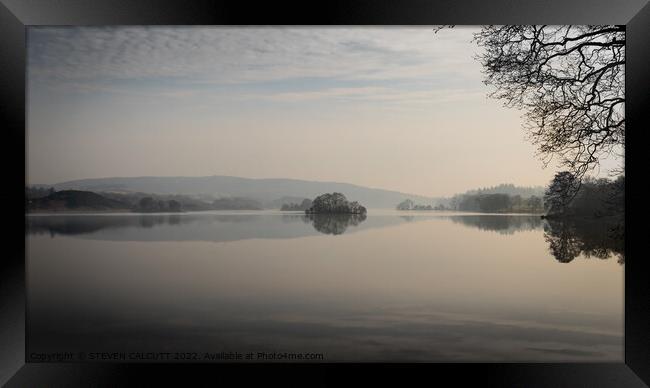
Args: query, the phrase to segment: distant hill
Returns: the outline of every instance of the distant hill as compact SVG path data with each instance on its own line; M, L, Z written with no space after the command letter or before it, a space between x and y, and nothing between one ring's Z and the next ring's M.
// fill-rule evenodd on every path
M28 200L27 207L29 211L60 211L67 210L90 211L113 210L125 210L129 209L130 205L126 203L108 198L93 192L73 190L65 190L55 192L44 197Z
M394 191L364 187L347 183L310 181L290 179L256 179L225 176L208 176L204 177L128 177L87 179L64 182L53 185L56 190L84 190L100 192L104 191L121 192L137 192L172 195L210 196L215 199L233 197L246 198L260 202L264 208L278 208L289 198L307 198L312 199L319 195L329 192L340 192L353 201L358 201L371 208L393 208L403 200L408 198L423 204L437 204L440 199Z

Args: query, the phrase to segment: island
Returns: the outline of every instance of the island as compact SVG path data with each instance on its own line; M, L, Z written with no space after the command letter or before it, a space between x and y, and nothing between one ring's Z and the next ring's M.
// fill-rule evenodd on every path
M343 194L335 192L333 193L329 193L323 194L317 197L312 201L312 205L307 209L305 211L306 214L348 214L365 215L367 211L365 207L359 204L357 201L349 202Z

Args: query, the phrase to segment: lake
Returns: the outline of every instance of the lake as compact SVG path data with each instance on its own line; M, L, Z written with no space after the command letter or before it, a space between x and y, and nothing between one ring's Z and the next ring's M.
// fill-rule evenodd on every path
M397 211L370 209L366 217L308 217L298 212L262 211L221 211L169 214L30 215L26 217L28 314L27 319L28 352L183 352L204 362L205 352L321 354L319 361L512 362L623 362L624 254L621 241L607 241L594 225L594 229L543 220L539 216Z

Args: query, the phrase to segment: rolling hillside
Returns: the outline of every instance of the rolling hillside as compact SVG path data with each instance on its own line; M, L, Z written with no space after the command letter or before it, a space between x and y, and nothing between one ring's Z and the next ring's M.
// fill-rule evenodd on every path
M253 199L258 201L268 208L276 208L280 198L287 197L312 198L327 192L339 192L344 194L349 200L358 201L366 207L375 208L393 208L404 199L409 198L419 203L435 205L439 199L394 191L364 187L347 183L310 181L289 179L255 179L225 176L207 176L205 177L129 177L86 179L64 182L53 185L56 190L83 190L99 192L105 191L122 192L139 192L159 194L174 194L198 196L210 196L214 198L231 197L241 197Z

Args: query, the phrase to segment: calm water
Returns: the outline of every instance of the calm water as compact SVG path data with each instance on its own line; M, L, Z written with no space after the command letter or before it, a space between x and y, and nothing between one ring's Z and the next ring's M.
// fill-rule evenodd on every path
M299 213L261 212L210 212L167 215L74 215L28 216L26 220L28 289L28 352L269 352L322 353L325 361L623 361L623 327L624 269L622 244L607 240L598 230L557 223L550 224L536 216L370 211L367 217L307 217Z

